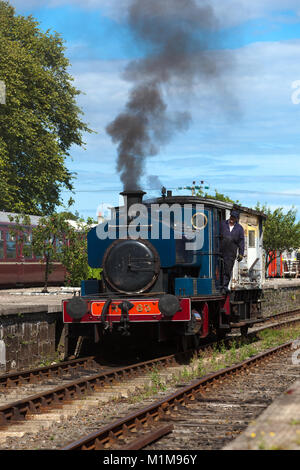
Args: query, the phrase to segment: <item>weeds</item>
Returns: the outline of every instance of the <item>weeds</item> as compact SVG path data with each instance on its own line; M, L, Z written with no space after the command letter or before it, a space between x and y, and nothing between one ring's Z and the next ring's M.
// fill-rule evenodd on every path
M151 381L153 385L153 391L156 392L161 391L165 391L166 389L166 385L162 382L158 369L155 368L151 374Z
M144 386L143 390L136 395L131 397L131 401L137 402L150 397L159 392L166 391L168 387L177 385L191 379L203 377L220 369L228 367L252 357L267 349L274 347L296 338L300 337L300 327L293 326L282 330L265 330L257 333L258 340L254 343L247 339L240 344L234 338L231 342L229 350L224 341L214 346L212 352L203 350L193 357L189 366L184 366L180 373L174 374L165 383L156 368L152 371L150 384ZM264 443L262 440L260 443L262 450L264 447ZM298 424L298 420L293 420L292 424Z

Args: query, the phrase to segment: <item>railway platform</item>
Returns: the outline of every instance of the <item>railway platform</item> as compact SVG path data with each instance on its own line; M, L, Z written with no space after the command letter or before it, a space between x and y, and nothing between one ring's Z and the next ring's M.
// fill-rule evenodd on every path
M263 289L279 289L283 288L296 287L300 286L300 278L273 278L271 279L266 279L263 283Z
M300 450L300 379L297 380L278 398L237 438L232 442L223 448L223 450Z
M43 312L54 313L61 312L62 300L72 297L74 295L74 291L80 290L80 288L56 287L49 287L48 289L49 293L42 293L42 287L36 287L34 288L11 289L1 290L0 293L0 315L6 315L22 313L32 313Z
M56 287L48 287L49 293L42 293L43 287L29 288L21 288L0 290L0 374L19 369L34 367L44 361L52 361L58 357L64 357L67 353L67 332L62 323L62 300L72 297L74 293L74 288Z

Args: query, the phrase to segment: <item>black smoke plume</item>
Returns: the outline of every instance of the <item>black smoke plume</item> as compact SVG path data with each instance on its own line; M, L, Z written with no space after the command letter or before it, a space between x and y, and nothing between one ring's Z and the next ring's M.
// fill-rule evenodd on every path
M125 78L134 84L124 110L107 127L107 132L118 145L118 155L117 168L126 191L140 188L140 179L143 174L145 158L157 154L161 146L169 141L175 132L187 129L191 120L189 112L180 112L169 116L165 96L169 87L178 87L178 89L192 90L193 86L205 81L206 87L208 81L219 90L223 88L222 79L223 71L228 71L228 60L213 51L216 46L215 33L219 25L213 10L208 1L202 1L200 5L194 0L131 0L128 12L128 24L137 42L143 49L143 58L131 61L124 72Z
M163 184L160 179L157 175L148 175L147 178L147 187L152 190L161 190L164 185Z

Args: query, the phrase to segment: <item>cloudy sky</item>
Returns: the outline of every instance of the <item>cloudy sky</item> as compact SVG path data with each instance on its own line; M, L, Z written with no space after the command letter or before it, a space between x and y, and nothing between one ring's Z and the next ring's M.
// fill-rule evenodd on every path
M300 4L298 0L209 0L218 20L211 31L205 30L219 49L209 47L219 64L225 63L221 82L197 79L190 88L173 82L164 91L169 114L185 110L193 117L188 128L173 135L169 142L161 146L157 155L147 158L142 183L149 196L160 194L157 188L160 182L177 194L189 193L176 188L204 180L212 192L216 189L247 206L254 207L258 201L273 208L281 206L287 210L294 205L300 216ZM96 216L97 211L118 203L118 194L122 186L116 167L117 150L105 128L125 107L132 84L125 80L123 72L129 61L141 57L142 49L126 24L127 10L131 0L11 0L18 14L33 15L40 23L41 29L59 32L66 43L66 54L72 63L70 72L75 79L75 85L84 93L77 100L84 113L85 120L97 134L85 136L86 150L74 147L71 152L73 159L67 162L68 168L77 173L74 209L84 216ZM63 199L68 200L71 194L66 192ZM200 6L205 0L195 0Z

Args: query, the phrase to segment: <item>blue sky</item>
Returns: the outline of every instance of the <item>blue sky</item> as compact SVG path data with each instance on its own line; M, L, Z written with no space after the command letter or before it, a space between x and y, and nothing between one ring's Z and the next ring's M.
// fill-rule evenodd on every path
M169 112L183 110L190 111L192 122L188 129L175 135L169 143L161 148L158 155L147 159L143 182L149 196L158 195L159 191L151 188L147 180L148 175L157 176L164 185L176 194L184 194L176 188L204 180L214 192L215 188L251 208L259 201L273 208L281 206L288 210L294 204L300 217L300 105L293 101L293 83L300 79L300 3L296 0L210 0L218 17L222 18L221 26L214 34L222 45L220 50L212 52L221 55L233 54L235 67L223 73L228 93L235 98L228 108L218 97L218 92L211 82L196 84L192 91L172 86L166 91ZM142 54L124 21L129 0L11 0L18 14L33 15L40 23L41 29L59 32L66 42L66 54L71 62L70 74L75 78L75 86L83 92L77 100L84 113L84 119L97 134L85 135L86 149L72 147L71 152L73 158L67 161L68 168L77 173L74 209L82 215L95 217L97 212L117 203L122 186L116 168L117 150L105 131L106 125L113 120L125 105L131 85L122 78L122 72L129 60ZM72 194L65 192L65 202Z

